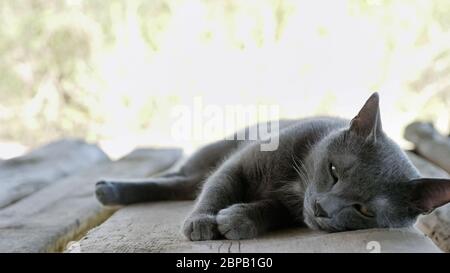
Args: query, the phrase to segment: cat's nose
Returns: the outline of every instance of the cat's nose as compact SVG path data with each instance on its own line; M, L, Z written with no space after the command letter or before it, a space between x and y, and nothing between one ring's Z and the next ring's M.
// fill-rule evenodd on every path
M314 203L314 216L317 217L329 218L329 217L328 213L324 210L319 201L316 199Z

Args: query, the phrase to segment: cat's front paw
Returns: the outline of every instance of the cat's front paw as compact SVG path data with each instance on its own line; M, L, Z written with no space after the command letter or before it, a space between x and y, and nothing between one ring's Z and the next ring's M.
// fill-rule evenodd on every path
M216 217L219 232L226 238L231 240L235 240L255 238L257 236L258 230L256 225L253 220L248 217L248 209L245 204L236 204L220 211Z
M193 214L185 220L183 227L183 233L188 239L192 241L209 240L218 239L220 234L217 229L217 224L214 215L202 214Z

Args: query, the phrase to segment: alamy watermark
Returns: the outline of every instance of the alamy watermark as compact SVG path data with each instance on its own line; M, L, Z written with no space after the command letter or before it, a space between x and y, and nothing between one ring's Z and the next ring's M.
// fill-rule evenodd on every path
M380 242L376 241L370 241L366 244L366 248L369 252L370 253L381 253L381 246Z
M171 129L172 137L176 140L200 140L209 139L211 135L225 134L225 132L238 132L224 137L225 140L261 140L260 147L260 151L273 151L277 149L279 145L279 105L230 105L220 106L212 104L204 105L201 97L193 97L193 105L178 105L173 107L172 111L172 115L175 120ZM241 130L244 128L237 128L243 125L249 130ZM255 121L263 121L256 126Z

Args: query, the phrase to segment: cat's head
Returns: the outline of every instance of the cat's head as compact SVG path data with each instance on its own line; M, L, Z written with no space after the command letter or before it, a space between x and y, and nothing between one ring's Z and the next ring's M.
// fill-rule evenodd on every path
M414 223L418 215L429 212L435 208L450 202L450 180L421 178L417 171L400 147L384 134L381 124L379 105L379 97L376 92L367 101L356 117L351 120L349 127L326 137L317 144L309 156L307 167L310 182L305 193L303 213L306 224L312 228L330 231L338 231L382 227L399 227L408 226Z

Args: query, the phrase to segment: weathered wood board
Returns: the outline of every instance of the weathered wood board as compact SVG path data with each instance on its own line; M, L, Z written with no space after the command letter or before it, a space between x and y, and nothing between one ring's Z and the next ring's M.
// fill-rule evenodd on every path
M88 168L93 164L109 160L106 154L99 148L95 145L87 143L81 140L69 139L55 141L34 150L23 156L0 162L0 208L5 207L51 184L61 181L61 178Z
M413 228L401 229L381 229L365 230L330 234L306 229L295 229L278 231L253 240L229 241L215 241L191 242L185 239L180 233L181 225L192 206L193 202L160 202L123 207L104 223L90 231L71 251L82 252L365 252L376 251L379 245L381 252L439 252L438 247L427 237L420 232ZM436 176L443 175L442 170L429 164L414 155L410 154L414 162L423 173L430 176Z
M435 129L431 123L419 122L414 122L406 127L404 134L405 138L415 144L415 148L419 154L431 162L432 162L446 171L450 173L450 138L441 134Z
M399 229L391 230L379 229L337 233L325 233L302 228L298 229L280 230L252 240L229 241L225 240L192 242L183 237L180 232L181 225L192 206L193 202L187 201L162 202L129 206L118 211L104 223L90 231L83 239L79 241L77 246L71 249L75 252L200 252L204 253L269 252L366 252L381 250L381 252L439 252L438 248L424 235L413 229Z
M110 216L115 209L107 209L101 206L94 196L94 185L98 180L110 177L117 178L132 178L149 176L165 170L175 163L181 156L181 149L141 149L133 152L129 155L116 162L107 161L95 164L83 171L65 178L5 208L0 211L0 252L39 252L58 251L63 249L67 243Z
M419 217L416 226L418 228L433 240L437 246L439 246L442 250L446 252L450 252L450 203L437 209L430 214ZM444 178L449 178L450 176L447 172L440 168L427 161L416 155L410 153L408 154L413 162L421 172L422 175L427 177Z

